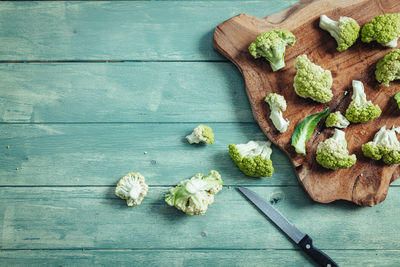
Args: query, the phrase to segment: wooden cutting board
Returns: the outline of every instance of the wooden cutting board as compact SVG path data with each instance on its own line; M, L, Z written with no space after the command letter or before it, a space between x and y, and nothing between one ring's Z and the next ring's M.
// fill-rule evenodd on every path
M298 179L312 199L318 202L326 203L341 199L351 201L359 205L374 206L385 199L390 183L400 176L400 165L386 166L380 161L374 161L364 157L361 150L361 145L373 139L376 132L384 125L388 127L395 125L400 126L400 112L393 98L394 94L400 90L400 82L392 82L389 88L380 86L376 81L374 75L376 62L391 50L374 43L366 44L358 40L356 44L344 52L336 52L336 41L328 33L319 28L319 15L324 14L335 20L342 16L352 17L362 26L378 14L400 12L400 1L396 0L369 1L363 0L348 1L344 0L331 1L321 0L319 1L303 1L282 12L262 18L241 14L228 20L217 26L214 35L214 47L236 65L244 77L247 93L255 119L268 138L288 155L294 167ZM315 156L317 145L333 134L333 128L325 128L323 119L306 145L307 156L296 154L291 144L291 136L296 125L308 115L323 111L328 105L331 112L339 110L344 114L347 107L351 100L352 91L351 80L360 80L364 83L367 99L380 106L383 112L381 117L365 124L352 124L345 130L349 152L357 155L357 163L349 169L333 171L322 168L316 163ZM296 71L293 67L296 56L306 53L311 61L332 72L333 84L332 88L334 95L332 101L326 104L320 104L311 100L301 98L294 93L293 81ZM274 73L265 59L255 59L248 53L248 46L260 33L275 29L288 29L296 35L296 45L287 47L285 59L286 67ZM269 118L270 112L268 105L264 101L265 95L272 92L283 94L289 106L283 115L291 121L288 130L284 133L278 133ZM349 92L346 96L345 91Z

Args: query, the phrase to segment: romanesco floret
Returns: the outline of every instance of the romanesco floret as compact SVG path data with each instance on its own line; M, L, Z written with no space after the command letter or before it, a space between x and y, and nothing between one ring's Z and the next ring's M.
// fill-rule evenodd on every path
M338 22L331 19L325 15L320 16L320 22L319 24L320 28L329 32L331 36L335 39L338 45L336 50L340 52L347 49L355 43L359 35L360 27L358 23L353 19L349 17L340 17Z
M352 81L353 91L352 100L347 109L345 115L347 119L351 122L356 123L364 123L376 118L378 118L381 114L381 110L378 105L374 105L371 101L367 101L365 92L364 91L364 87L362 82L355 80Z
M389 87L389 83L392 81L400 79L400 50L398 49L394 49L387 54L381 59L378 62L376 66L375 74L376 80L384 86Z
M286 110L287 106L285 98L281 95L274 93L269 93L265 99L265 103L266 101L270 107L271 112L270 113L270 118L277 130L282 133L286 131L289 124L289 121L284 119L283 116L282 111Z
M379 15L375 17L368 23L363 26L361 33L361 38L363 42L368 43L375 40L379 43L384 46L391 47L397 47L397 41L400 35L400 13L394 13L392 14L385 14Z
M272 153L271 144L269 141L250 141L246 144L229 144L229 154L233 161L244 174L251 177L271 177L273 173L274 169L270 157Z
M186 136L186 138L190 144L192 144L196 143L197 144L202 142L205 143L209 144L213 144L214 140L214 134L211 127L204 125L198 125L193 131L191 135Z
M400 133L400 127L395 128L394 126L390 129L386 129L386 126L383 126L376 134L373 140L367 143L362 146L363 155L374 160L379 160L383 158L383 160L387 165L398 164L400 163L400 143L397 138L396 133Z
M272 30L261 34L251 43L248 49L251 55L255 58L263 57L269 62L271 67L273 71L276 71L284 67L285 67L284 57L286 48L286 45L294 46L295 42L295 37L290 31L284 30Z
M121 199L125 199L128 206L135 206L140 205L144 197L148 191L148 186L145 182L144 176L137 172L130 172L120 179L116 187L115 191L115 195L121 198Z
M340 111L336 111L336 112L329 114L329 115L326 120L325 125L326 123L326 127L346 128L350 125L350 122L342 115Z
M319 66L311 62L306 55L301 55L296 58L294 66L297 70L297 72L294 78L294 88L296 93L301 97L306 98L310 98L316 101L321 103L325 103L329 102L332 98L333 94L331 88L333 82L331 72L323 69Z
M189 215L203 215L207 210L209 205L213 203L214 197L222 188L223 181L220 174L216 170L211 170L208 174L208 176L200 173L197 174L190 179L182 180L177 186L170 189L168 194L165 195L165 200L168 205L173 206Z
M350 167L355 164L357 159L355 155L349 155L347 148L347 142L345 138L345 132L337 129L335 129L334 135L330 138L326 139L325 141L318 144L316 155L316 160L319 164L325 168L334 170L341 169L345 169Z

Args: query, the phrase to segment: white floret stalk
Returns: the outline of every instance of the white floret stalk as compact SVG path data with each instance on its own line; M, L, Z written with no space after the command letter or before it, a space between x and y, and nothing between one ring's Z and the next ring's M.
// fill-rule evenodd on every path
M321 15L319 25L321 29L328 31L333 38L335 38L336 41L339 42L340 33L339 22L331 19L325 15Z
M397 47L397 42L399 38L396 38L391 41L386 43L381 44L384 46L393 48Z
M345 148L347 149L347 142L345 136L345 132L341 130L337 129L335 129L334 135L331 137L339 143Z
M353 89L352 102L361 105L363 105L367 103L366 95L364 89L363 83L361 81L353 80L352 83Z
M276 71L285 67L285 63L283 59L280 59L282 60L271 62L273 61L270 61L270 65L273 71Z
M236 147L238 151L243 157L247 157L252 158L257 156L261 156L263 158L267 158L269 159L272 153L271 145L271 141L249 141L248 143L244 144L240 144L236 145Z
M395 128L393 125L392 129L387 130L385 125L376 133L373 142L376 144L381 146L400 149L400 143L397 138L396 133L400 133L400 127Z
M273 108L272 110L271 108L270 118L277 130L282 133L286 131L288 127L289 123L289 121L284 119L283 116L282 112L281 110L277 108Z
M338 115L337 115L339 120L336 126L338 128L344 128L342 129L347 128L350 124L350 122L345 118L347 117L343 116L339 111Z
M200 137L202 137L203 129L203 127L196 127L190 135L186 136L187 141L191 144L196 143L196 144L201 142L204 140Z

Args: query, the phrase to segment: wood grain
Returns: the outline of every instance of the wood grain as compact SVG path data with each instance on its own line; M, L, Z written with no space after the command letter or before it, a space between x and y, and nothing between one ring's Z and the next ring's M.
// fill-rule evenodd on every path
M294 4L297 0L264 0L260 1L187 1L101 1L83 2L66 1L44 1L40 2L30 1L21 2L17 1L0 2L0 60L14 61L45 60L140 60L149 61L210 60L225 61L225 59L211 47L214 26L225 20L242 12L265 16L282 10Z
M5 250L14 249L94 249L98 248L117 249L233 249L265 250L272 249L290 250L299 248L261 213L256 209L234 188L225 188L216 196L215 201L204 216L188 216L165 203L164 196L170 187L150 187L148 194L140 206L133 208L127 207L125 202L114 195L114 187L89 187L18 187L14 188L4 187L0 189L0 232L0 247ZM400 250L399 232L400 220L393 219L393 210L397 210L400 199L400 187L391 187L392 194L388 195L388 200L373 208L364 209L350 203L344 203L340 205L316 203L305 197L301 187L251 187L259 195L268 200L294 224L304 232L312 236L317 247L324 250L339 249L377 249Z
M106 250L22 250L0 251L0 262L7 266L26 266L27 262L36 266L72 266L76 267L99 266L119 266L123 267L140 266L146 266L150 267L159 266L167 266L182 267L186 266L207 267L215 264L221 267L230 267L249 266L250 263L252 267L279 266L295 266L310 267L315 266L304 254L299 251L291 250L251 250L247 249L239 250L211 250L207 249L195 250L131 250L115 249ZM399 264L400 251L396 250L387 251L377 250L330 250L326 252L339 264L345 266L372 266L389 267Z
M183 122L254 122L244 89L244 84L236 68L227 62L126 62L122 63L37 63L23 64L15 63L0 64L0 79L2 83L0 97L0 122L29 122L33 123L64 122Z
M0 186L54 186L61 185L76 186L105 185L114 186L121 177L131 171L139 171L145 175L148 185L174 185L183 179L189 178L197 172L207 173L212 169L218 170L223 177L225 185L280 186L284 185L298 186L298 182L286 156L274 146L272 158L276 170L272 178L264 179L250 179L238 170L227 153L229 143L243 143L250 139L265 140L265 137L256 124L223 123L209 124L213 129L216 137L214 144L210 146L200 145L189 145L185 138L198 125L194 123L164 124L150 123L139 124L46 124L42 125L34 124L23 125L0 124Z
M245 14L239 15L219 25L215 30L214 39L215 48L233 62L243 74L249 99L255 119L269 139L281 148L291 159L299 180L312 198L316 201L325 203L340 199L351 201L360 205L373 206L385 199L390 182L399 177L399 166L385 166L380 162L369 160L362 155L361 145L371 139L379 128L384 125L391 126L398 123L399 110L392 99L395 92L400 90L399 84L394 82L390 88L380 88L374 77L375 63L390 50L375 44L365 44L359 41L347 51L340 53L336 51L336 42L329 34L318 27L319 17L323 13L336 20L340 15L353 17L362 25L378 14L400 12L400 3L394 0L376 1L322 1L304 1L283 12L263 18L258 18ZM381 118L364 124L353 124L346 129L349 152L357 155L358 160L356 165L349 169L336 171L325 170L314 161L317 144L333 134L333 129L325 129L321 122L307 144L307 156L297 155L290 145L290 139L296 125L308 115L322 111L327 105L317 103L297 96L293 89L293 78L296 72L293 66L296 57L301 54L307 54L312 61L326 69L331 70L334 80L332 89L334 94L333 100L328 105L331 111L340 110L343 114L350 101L351 93L345 96L345 91L351 92L351 80L360 80L365 83L367 97L380 106L383 111ZM259 34L272 29L289 29L296 35L297 42L294 47L288 47L285 58L287 65L283 70L273 73L265 60L254 60L248 52L247 47ZM288 102L288 109L284 114L291 122L287 131L280 135L272 125L269 119L269 109L263 100L270 91L283 94Z

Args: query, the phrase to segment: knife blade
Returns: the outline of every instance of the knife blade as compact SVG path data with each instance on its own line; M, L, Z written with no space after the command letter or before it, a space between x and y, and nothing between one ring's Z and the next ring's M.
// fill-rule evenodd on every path
M287 235L291 239L302 248L303 251L308 255L317 263L321 266L328 267L337 267L338 265L327 255L323 252L313 246L311 237L304 233L303 233L291 223L277 210L269 203L254 192L246 188L240 187L237 189L248 199L265 215Z

